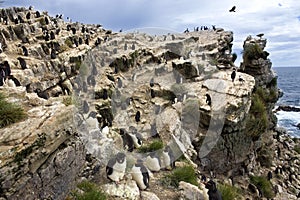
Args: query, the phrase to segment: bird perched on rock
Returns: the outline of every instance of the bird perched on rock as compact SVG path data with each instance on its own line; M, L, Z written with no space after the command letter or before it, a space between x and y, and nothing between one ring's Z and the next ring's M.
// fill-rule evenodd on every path
M171 169L175 168L175 157L173 152L169 145L167 146L166 146L162 153L162 165L164 166L161 166L165 169L171 170Z
M231 74L232 83L233 81L234 83L234 80L236 76L236 70L234 68Z
M208 193L207 191L209 198L209 200L222 200L222 196L219 190L217 189L216 184L214 181L210 180L205 184L205 188L208 189Z
M126 157L124 153L118 152L115 157L111 158L108 162L107 166L106 167L106 172L107 178L117 183L121 180L122 180L125 174L126 166Z
M234 6L228 11L231 12L235 12L236 6Z
M141 190L144 190L148 188L149 186L149 180L150 178L148 169L143 165L143 161L140 159L138 159L136 163L132 168L131 172L133 180L135 180L138 186Z
M204 95L206 96L206 102L210 107L211 105L211 98L209 94Z
M151 152L150 152L146 158L146 159L145 163L149 170L153 172L157 172L160 171L161 167L161 163L160 158L157 152L155 151Z

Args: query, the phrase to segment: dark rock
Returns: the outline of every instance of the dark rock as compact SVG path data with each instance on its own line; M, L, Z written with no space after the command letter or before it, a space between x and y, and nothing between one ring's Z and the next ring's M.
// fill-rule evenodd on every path
M291 106L279 105L281 106L277 106L279 107L274 111L276 112L280 111L293 112L300 112L300 108L295 107Z

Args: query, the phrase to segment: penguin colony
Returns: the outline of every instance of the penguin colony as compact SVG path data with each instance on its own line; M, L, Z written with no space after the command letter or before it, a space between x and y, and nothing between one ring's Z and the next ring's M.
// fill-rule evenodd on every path
M72 23L70 19L69 23L64 22L64 18L63 14L57 14L56 17L51 17L45 12L36 11L31 5L28 9L18 10L13 10L15 14L11 16L5 8L1 13L0 22L4 29L11 29L5 26L15 26L23 23L36 24L37 29L31 29L29 33L15 39L16 43L15 46L8 46L5 39L6 35L0 41L0 54L5 54L13 52L16 57L16 62L12 56L7 60L10 64L14 63L10 72L6 71L7 67L3 65L3 59L0 64L0 86L16 87L21 86L26 87L26 92L35 92L44 98L52 96L57 96L61 94L52 94L50 91L54 88L36 88L36 85L22 85L22 81L17 80L15 69L23 69L21 70L32 69L36 66L31 66L31 63L27 63L27 61L31 61L33 56L37 60L41 58L36 58L37 51L32 42L36 43L41 45L41 50L45 53L46 57L54 60L59 58L59 54L63 52L63 42L55 39L62 38L66 35L69 36L65 39L72 42L69 45L70 48L75 48L84 45L82 39L88 46L94 46L94 44L89 45L91 41L100 44L103 40L97 33L103 32L107 38L110 37L110 34L105 34L100 25L92 26L87 26L76 23ZM67 90L72 92L72 88L63 88L59 82L58 85L63 91ZM90 84L95 85L95 79L91 76ZM66 72L63 68L60 72ZM73 34L66 34L67 31ZM71 82L71 87L75 83ZM40 61L45 64L43 60Z

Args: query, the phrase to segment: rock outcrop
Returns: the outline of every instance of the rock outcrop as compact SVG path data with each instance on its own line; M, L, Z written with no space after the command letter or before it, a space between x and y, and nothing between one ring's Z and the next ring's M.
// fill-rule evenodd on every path
M263 51L267 41L263 39L247 38L245 42L244 61L239 69L233 64L232 45L233 33L222 29L197 31L183 34L170 34L154 36L143 33L114 33L97 25L88 25L66 22L59 17L51 17L45 12L39 12L22 8L9 8L0 10L0 15L4 20L0 23L0 41L4 51L0 53L1 68L6 69L5 60L9 63L11 74L19 81L21 86L8 84L8 79L0 88L0 92L6 94L8 101L20 104L28 115L27 119L0 129L0 197L10 199L65 199L82 177L95 182L110 196L117 199L146 199L149 194L155 199L177 198L190 199L208 195L194 186L181 182L181 191L161 185L161 178L170 171L164 170L150 175L150 186L148 191L140 191L131 177L130 170L138 158L144 160L148 153L140 153L136 146L130 153L124 146L120 131L141 135L144 147L157 140L163 143L163 149L169 146L175 156L175 160L183 156L198 171L211 177L226 178L264 172L258 170L258 166L267 167L262 161L270 159L269 154L263 155L272 135L269 131L276 126L276 120L272 112L278 97L276 81L267 52ZM119 151L126 152L127 166L125 178L117 184L111 182L106 178L105 169L109 159ZM298 165L296 161L293 169L288 170L293 173L292 181L297 182L296 171ZM247 189L249 180L244 177L240 188ZM288 184L282 185L278 190L288 190ZM162 150L157 150L158 155L162 155ZM161 169L169 167L161 165Z

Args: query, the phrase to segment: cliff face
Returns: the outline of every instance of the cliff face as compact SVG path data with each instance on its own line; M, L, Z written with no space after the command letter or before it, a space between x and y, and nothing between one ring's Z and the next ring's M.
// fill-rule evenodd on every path
M234 34L222 29L201 31L182 34L169 34L161 36L152 36L141 33L113 33L104 29L99 25L85 25L78 23L65 23L62 19L50 17L45 12L41 13L23 8L1 9L0 16L7 21L1 23L0 39L4 51L0 54L1 63L8 62L13 76L19 80L21 87L7 83L0 87L0 91L8 96L9 101L21 104L25 109L29 117L25 120L0 129L0 172L1 176L0 197L12 199L63 199L74 186L77 178L83 176L90 178L91 174L95 177L101 177L103 183L106 175L101 174L111 156L123 149L122 139L119 132L122 127L128 131L132 125L142 136L146 144L153 140L153 135L158 134L163 143L172 147L178 159L183 153L190 160L195 162L201 171L212 171L218 174L227 173L236 174L242 171L248 171L255 166L256 153L262 133L266 132L276 124L271 111L277 98L276 78L270 68L271 64L263 50L266 40L247 38L244 48L255 46L254 53L245 54L244 62L232 80L233 67L231 48ZM126 153L127 159L133 161L138 157L144 157L135 151ZM256 110L256 101L263 101L266 110ZM109 125L109 131L106 135L98 129L104 125ZM259 117L265 118L267 124L254 125ZM134 119L138 110L140 114L140 120ZM19 56L25 61L26 65L18 60ZM268 97L275 92L273 99ZM24 53L24 46L28 54ZM90 117L97 114L97 118Z

